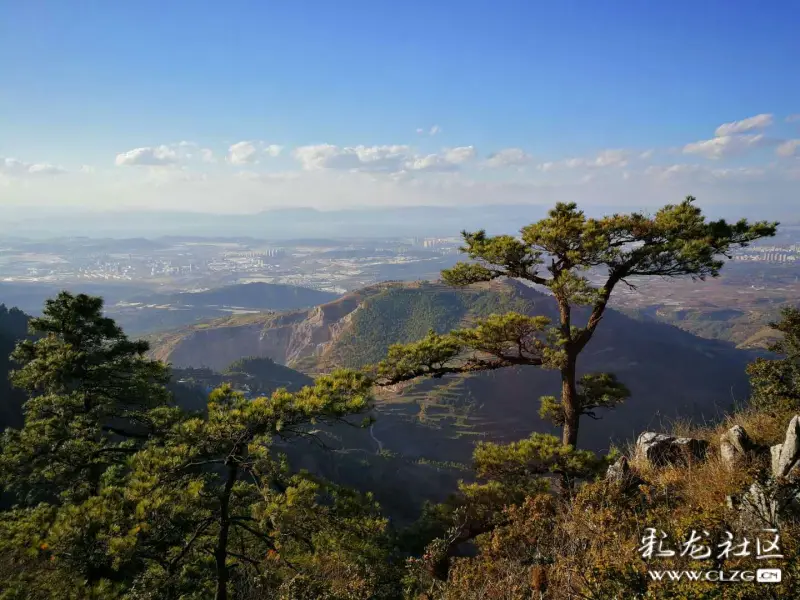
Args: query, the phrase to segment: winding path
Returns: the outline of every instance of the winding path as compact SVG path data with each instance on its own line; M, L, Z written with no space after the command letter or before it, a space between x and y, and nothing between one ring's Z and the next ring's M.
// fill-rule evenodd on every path
M375 436L374 431L374 425L375 424L371 425L370 424L369 433L371 437L376 443L378 447L378 449L376 453L381 453L383 449L383 443Z

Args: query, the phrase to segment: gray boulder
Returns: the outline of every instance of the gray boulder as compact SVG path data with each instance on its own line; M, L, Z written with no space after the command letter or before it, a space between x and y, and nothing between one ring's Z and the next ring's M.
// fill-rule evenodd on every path
M800 414L792 418L788 427L784 442L780 445L772 447L771 451L772 455L772 469L774 477L788 477L794 474L800 462Z
M780 522L780 516L786 504L786 500L771 480L765 483L754 482L746 493L741 498L740 507L742 523L747 526L755 528L766 527L777 527Z
M745 459L749 453L755 452L758 449L744 429L740 426L736 425L720 436L720 454L723 464L729 469L733 469Z
M644 432L637 438L636 447L636 455L638 459L642 459L654 466L677 465L686 465L703 460L706 456L709 445L707 441L691 438L684 438L651 432Z
M606 481L616 483L625 486L631 485L635 482L639 481L639 478L631 471L628 460L625 456L621 456L617 461L609 466L605 477Z
M754 482L738 503L743 521L750 527L769 525L775 527L791 515L796 515L800 510L800 498L796 482L800 475L800 415L791 418L783 443L770 447L771 474L762 480ZM726 453L736 458L738 450L724 449L724 443L721 448L724 461ZM732 506L734 498L729 498L729 506Z

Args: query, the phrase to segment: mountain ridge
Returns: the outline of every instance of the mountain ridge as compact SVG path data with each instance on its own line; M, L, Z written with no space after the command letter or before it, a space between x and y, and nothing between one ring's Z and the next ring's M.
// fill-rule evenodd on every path
M506 280L455 289L438 282L387 282L349 293L334 301L308 310L231 317L172 332L155 341L154 356L180 367L201 366L219 369L244 356L263 356L310 374L325 372L337 366L361 367L381 360L390 344L416 341L431 329L441 332L470 324L475 318L510 311L556 317L553 299L516 281ZM620 443L638 430L662 427L679 418L700 421L719 418L738 399L746 399L748 387L744 369L753 356L724 342L699 338L668 324L638 321L611 309L579 362L580 372L614 372L631 388L633 398L614 411L608 412L599 423L587 419L581 437L589 448L607 448L611 442ZM552 431L552 426L538 416L538 396L556 394L560 385L557 373L533 367L413 382L382 393L374 434L386 448L404 455L447 461L467 460L475 437L510 441L526 436L532 431ZM438 430L434 436L422 435L419 424ZM575 310L575 322L586 317L586 309Z

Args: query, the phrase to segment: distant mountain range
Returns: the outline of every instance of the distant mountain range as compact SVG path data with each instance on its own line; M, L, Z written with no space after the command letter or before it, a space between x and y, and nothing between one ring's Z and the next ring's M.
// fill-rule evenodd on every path
M318 305L337 298L338 294L298 286L258 282L237 284L195 292L182 292L163 294L143 294L130 297L130 302L137 302L145 304L172 305L198 308L207 307L232 307L261 310L287 310Z
M39 238L63 236L119 237L196 236L249 236L262 239L378 237L417 236L455 236L462 230L485 229L491 233L516 233L522 225L532 222L544 216L550 205L538 204L489 205L359 208L321 211L311 208L273 209L254 214L211 214L207 213L135 211L78 212L61 209L37 210L35 214L22 210L6 214L0 226L0 235ZM775 218L778 207L773 210L767 205L756 206L708 206L708 214L715 218ZM658 207L634 206L598 206L586 205L587 214L594 216L634 210L653 210Z
M381 360L391 343L419 340L430 329L442 332L481 316L512 310L555 317L557 311L552 299L512 280L463 289L453 289L436 283L388 283L365 288L315 308L275 314L242 315L195 325L158 336L154 341L154 355L179 367L204 366L219 369L244 356L264 356L309 374L324 371L338 365L358 367ZM675 418L714 419L736 400L747 399L748 389L744 368L753 355L723 342L702 339L668 325L634 319L610 310L581 359L581 371L613 371L632 389L633 397L623 406L606 414L600 422L586 420L581 433L582 445L597 449L607 448L611 440L622 442L641 430L657 428ZM475 439L517 440L533 431L548 431L552 428L538 417L539 396L557 393L560 385L557 373L534 368L521 368L465 377L454 377L408 384L382 400L373 433L383 447L407 456L445 461L467 461Z

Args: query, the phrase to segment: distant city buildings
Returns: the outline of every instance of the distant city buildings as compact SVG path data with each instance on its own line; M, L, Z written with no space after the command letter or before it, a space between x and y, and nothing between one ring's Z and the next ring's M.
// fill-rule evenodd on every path
M737 261L750 261L774 263L793 263L800 260L800 244L794 244L786 246L761 246L746 248L741 250L734 255L733 259Z

